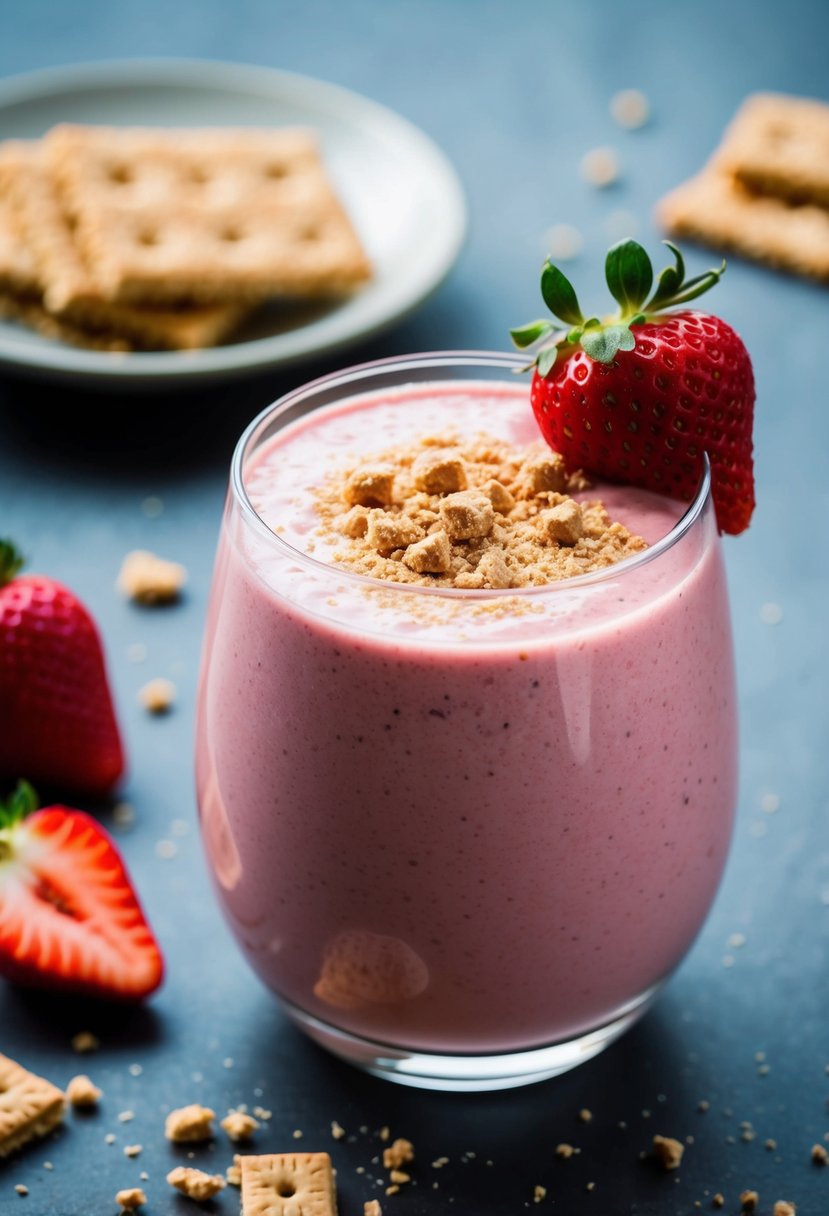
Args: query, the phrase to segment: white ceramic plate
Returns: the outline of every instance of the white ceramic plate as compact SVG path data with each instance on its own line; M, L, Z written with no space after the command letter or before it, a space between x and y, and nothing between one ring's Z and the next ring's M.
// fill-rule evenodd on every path
M349 301L300 309L270 305L229 343L206 351L115 354L83 350L45 339L16 324L0 321L0 364L30 373L106 382L182 382L280 366L325 351L335 350L380 331L413 310L441 283L457 257L466 229L466 207L458 176L442 152L419 129L385 107L343 88L299 75L258 67L203 61L167 59L108 62L45 70L0 81L0 138L36 137L60 121L122 125L306 125L318 130L328 170L373 263L376 278Z

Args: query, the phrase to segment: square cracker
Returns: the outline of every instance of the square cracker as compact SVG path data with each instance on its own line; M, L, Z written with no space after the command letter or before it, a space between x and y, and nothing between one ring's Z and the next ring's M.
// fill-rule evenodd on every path
M301 1154L295 1153L240 1157L242 1188L242 1209L245 1216L336 1216L337 1208L333 1171L330 1156L326 1152Z
M113 300L240 300L275 295L318 298L348 294L369 279L372 270L355 231L328 178L312 133L296 129L221 128L183 130L63 126L47 134L45 146L76 229L76 238L103 296Z
M163 308L113 304L102 297L79 249L40 142L11 140L0 143L0 284L9 290L3 303L5 315L14 315L48 337L101 349L127 349L132 346L154 349L196 349L215 344L232 332L249 310L241 303L221 303ZM3 275L3 233L8 230L11 246L17 253L18 273Z
M0 1055L0 1158L6 1156L36 1137L45 1135L62 1120L65 1104L64 1094L48 1081L30 1072L6 1056Z
M753 190L795 202L813 203L829 208L829 103L779 94L759 93L747 97L731 123L716 154L716 164Z
M817 206L790 204L780 199L750 192L732 177L715 166L709 166L702 173L680 186L659 202L656 215L670 235L693 239L717 249L731 249L737 253L772 266L829 282L829 211Z

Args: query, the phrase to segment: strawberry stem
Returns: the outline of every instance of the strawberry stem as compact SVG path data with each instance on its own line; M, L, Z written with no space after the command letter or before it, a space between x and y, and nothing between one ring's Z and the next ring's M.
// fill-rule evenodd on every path
M632 328L653 319L666 309L686 304L713 287L725 271L726 263L686 281L684 261L678 248L668 241L664 242L674 255L675 265L666 267L658 274L655 289L648 299L654 280L652 263L645 249L631 238L615 243L608 251L605 265L606 281L611 294L619 306L618 314L603 321L593 317L585 321L574 289L562 271L548 259L541 273L541 292L548 309L568 327L559 330L550 321L538 320L510 331L514 345L523 350L540 343L536 356L530 365L536 367L541 376L547 376L555 366L559 352L578 345L592 358L604 364L612 363L618 352L634 350L636 339Z
M12 581L25 563L25 559L12 541L0 537L0 588Z

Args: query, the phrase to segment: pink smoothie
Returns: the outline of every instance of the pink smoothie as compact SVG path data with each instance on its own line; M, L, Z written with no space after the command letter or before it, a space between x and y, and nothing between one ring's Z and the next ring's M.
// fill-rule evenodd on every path
M420 1051L496 1054L569 1039L609 1022L669 975L695 938L716 891L730 838L736 784L734 678L725 583L713 512L709 503L670 545L659 544L686 511L682 505L627 487L594 488L613 515L656 547L600 575L519 592L438 592L377 583L331 567L309 491L331 469L426 433L483 431L523 445L537 438L524 383L502 387L483 382L427 386L357 398L316 411L272 436L247 461L243 477L253 509L228 508L218 557L206 644L198 721L198 782L204 837L221 902L245 954L264 981L295 1007L358 1036Z

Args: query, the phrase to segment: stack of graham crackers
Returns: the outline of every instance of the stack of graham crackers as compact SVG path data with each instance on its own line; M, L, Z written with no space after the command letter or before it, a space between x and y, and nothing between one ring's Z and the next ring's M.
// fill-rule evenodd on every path
M701 173L672 192L658 204L657 216L671 235L695 239L717 248L728 249L773 266L829 282L829 103L766 93L750 96L742 105L716 151Z
M38 140L0 142L0 312L57 339L108 350L197 349L226 340L254 308L270 297L302 300L345 297L371 278L371 266L353 226L328 177L313 132L299 129L222 128L173 130L60 125Z

